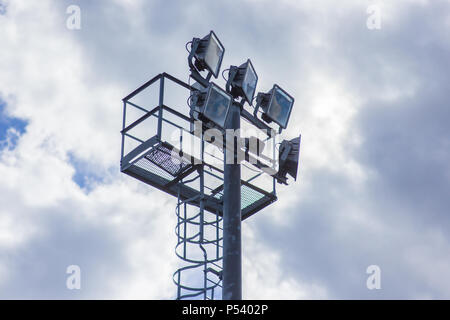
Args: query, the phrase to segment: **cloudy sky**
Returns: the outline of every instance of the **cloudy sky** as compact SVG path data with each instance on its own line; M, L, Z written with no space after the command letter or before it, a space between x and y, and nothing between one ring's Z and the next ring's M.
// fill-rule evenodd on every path
M0 0L0 299L19 298L103 299L107 298L172 299L176 291L171 278L178 262L174 253L175 199L120 173L121 99L143 82L164 71L187 81L185 42L215 30L226 47L224 66L239 64L250 56L259 76L258 90L267 91L275 81L296 98L286 138L302 133L301 162L297 182L278 188L279 201L243 222L244 298L254 299L335 299L450 298L450 75L450 0L396 0L288 1L248 0L244 1L80 0ZM81 267L81 290L66 289L66 267L75 264ZM366 268L372 264L381 268L381 290L368 290ZM67 7L76 4L81 10L81 30L67 29ZM379 28L373 28L373 8L379 13Z

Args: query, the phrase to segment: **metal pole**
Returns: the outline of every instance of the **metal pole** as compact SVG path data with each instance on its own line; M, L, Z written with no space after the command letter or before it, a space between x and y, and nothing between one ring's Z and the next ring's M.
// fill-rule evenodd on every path
M241 174L240 165L234 156L235 161L231 164L227 164L227 153L230 148L225 148L224 167L224 198L223 229L223 291L222 296L223 300L242 300L242 281L241 242ZM228 117L227 129L240 129L240 105L234 102L230 109ZM236 139L233 149L236 151L238 139ZM224 142L229 144L229 141Z

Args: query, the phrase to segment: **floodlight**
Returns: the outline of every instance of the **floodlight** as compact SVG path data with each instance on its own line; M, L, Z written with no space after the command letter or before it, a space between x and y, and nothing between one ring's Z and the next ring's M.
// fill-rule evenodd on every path
M301 135L291 140L284 140L281 144L279 150L279 168L278 173L274 176L277 180L278 183L282 183L287 185L287 173L296 181L300 150Z
M213 83L210 84L207 89L202 91L194 91L191 100L191 116L200 120L204 120L205 119L213 122L221 128L225 128L226 119L232 102L232 98L229 94Z
M195 59L195 66L199 72L200 71L207 70L217 78L220 69L224 54L225 49L216 35L212 30L209 34L202 39L194 38L192 44L192 54Z
M249 58L245 63L238 67L234 66L230 66L229 77L227 84L227 89L231 84L231 94L235 97L243 97L251 106L253 100L256 89L256 86L258 81L258 77L252 64Z
M263 111L262 119L269 123L273 121L277 123L281 127L285 129L287 126L291 112L294 102L294 98L291 96L284 90L275 84L271 90L267 93L258 93L257 98L257 107L261 107Z

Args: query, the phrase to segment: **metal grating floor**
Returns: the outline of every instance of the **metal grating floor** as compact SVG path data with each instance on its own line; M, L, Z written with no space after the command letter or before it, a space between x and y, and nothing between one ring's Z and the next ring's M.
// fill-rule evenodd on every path
M180 192L182 197L187 198L193 197L200 194L199 190L193 188L185 185L177 181L177 177L193 167L185 158L173 157L171 155L172 145L166 143L160 143L151 148L146 154L137 161L122 168L122 172L134 177L165 192L175 196ZM276 196L261 189L245 181L241 181L241 200L242 218L243 220L277 200ZM206 197L210 199L205 209L213 213L218 213L222 215L223 211L222 207L223 189L219 188L218 193Z
M182 173L186 169L192 165L183 158L181 158L177 155L172 154L172 149L168 146L164 144L159 144L152 149L145 157L148 160L168 173L172 176L175 177Z
M263 193L255 189L243 184L242 186L241 184L241 210L245 210L246 208L259 201L265 199L263 198L268 197ZM220 200L224 199L223 198L223 191L220 191L213 196L217 199Z
M243 210L254 203L264 198L265 196L264 194L254 189L253 189L246 185L242 185L241 188L241 209Z
M134 165L144 170L154 174L168 181L167 182L167 183L173 180L174 176L167 172L162 169L154 163L150 161L145 157L134 163L136 164Z

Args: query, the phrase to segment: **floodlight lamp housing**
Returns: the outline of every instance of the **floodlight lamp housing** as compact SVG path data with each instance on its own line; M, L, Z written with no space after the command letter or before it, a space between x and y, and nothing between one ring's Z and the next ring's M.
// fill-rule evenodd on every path
M219 39L212 30L208 35L201 39L195 37L192 41L192 54L195 59L194 65L196 69L200 72L206 70L212 74L216 79L219 73L225 51L225 49Z
M227 87L232 86L230 92L234 98L241 97L251 105L253 101L255 93L258 80L258 76L256 72L250 59L249 59L239 67L233 66L230 67L229 76L227 83Z
M269 93L265 93L261 92L258 93L256 99L256 104L257 108L261 108L264 113L267 109L268 105L270 101L271 94L271 90ZM269 119L266 121L269 123L272 121Z
M301 139L301 135L291 140L283 140L280 145L279 150L279 170L274 176L278 183L287 185L287 175L290 175L296 181L298 169Z
M286 129L290 116L294 102L294 98L290 95L284 90L276 84L275 84L271 90L267 93L258 93L256 101L257 103L257 108L261 108L263 112L262 117L263 120L268 123L274 122L278 124L281 128Z
M195 120L201 120L201 115L202 110L206 97L207 93L207 89L202 89L200 90L195 90L191 91L191 95L189 98L190 116Z
M197 90L192 92L190 107L191 107L190 115L196 120L200 120L206 122L211 122L216 125L211 127L219 127L220 129L224 129L232 101L232 97L217 85L211 82L207 88L203 90Z

